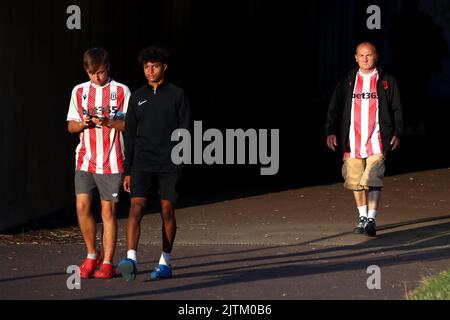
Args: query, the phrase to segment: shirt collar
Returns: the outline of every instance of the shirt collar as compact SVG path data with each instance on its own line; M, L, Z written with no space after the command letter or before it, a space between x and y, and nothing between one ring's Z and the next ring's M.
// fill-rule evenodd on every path
M358 70L358 74L364 77L371 77L378 73L378 71L376 67L370 74L366 74L362 73L360 69Z
M105 85L101 86L95 84L91 81L90 80L90 85L97 89L101 89L107 87L113 80L110 78L109 78Z
M162 89L168 85L168 83L165 79L157 88L156 91L158 91ZM147 86L150 90L155 91L153 86L151 86L147 81Z

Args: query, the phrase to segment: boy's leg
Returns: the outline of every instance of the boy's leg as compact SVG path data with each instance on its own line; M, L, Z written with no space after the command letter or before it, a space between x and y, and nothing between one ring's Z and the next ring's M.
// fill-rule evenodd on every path
M136 279L137 273L137 250L140 236L141 224L142 219L144 210L146 206L147 199L144 197L131 197L131 203L127 225L127 232L126 236L127 240L127 257L121 260L118 266L118 270L124 279L128 281Z
M82 171L75 171L75 181L76 205L78 222L87 248L88 255L96 255L96 224L92 212L92 202L93 196L96 191L96 184L93 175L90 173Z
M97 187L94 179L93 174L76 170L75 177L76 204L78 221L87 249L87 257L80 266L80 274L82 278L90 278L94 273L96 269L102 262L102 255L96 252L96 223L92 213L92 199Z
M135 279L137 274L137 251L141 230L141 223L147 202L147 197L150 193L153 186L153 173L147 172L131 172L130 183L130 191L131 202L127 224L127 232L126 236L127 240L127 257L122 260L121 261L118 266L118 270L127 281Z
M148 172L138 172L132 171L130 179L130 193L131 201L127 225L127 247L128 251L132 250L137 252L141 229L141 223L147 203L147 198L153 188L154 173Z
M175 211L174 206L172 202L168 200L161 200L161 204L162 210L161 214L162 220L162 234L163 252L162 252L157 266L150 276L151 280L170 278L172 275L171 258L171 254L175 238L176 232L176 226Z
M116 276L116 271L113 262L113 258L115 250L117 239L117 230L116 207L116 202L105 200L101 200L101 212L103 224L102 243L103 243L104 259L102 264L99 269L94 274L95 278L100 279L108 279L112 278Z
M101 212L103 224L103 231L102 238L103 242L104 258L105 262L113 263L113 259L117 237L117 229L116 208L119 201L119 194L122 183L122 174L94 174L93 176L101 198Z
M178 198L177 187L180 175L179 172L171 172L167 173L158 173L161 201L162 235L162 240L163 252L162 252L157 266L151 274L151 280L169 278L172 276L171 259L171 254L175 240L176 232L175 204Z
M167 253L171 253L173 246L176 234L176 226L175 209L171 201L165 200L161 200L161 205L162 211L161 215L163 223L162 228L163 252Z
M104 261L107 262L113 263L113 259L117 238L117 230L116 207L116 203L110 201L102 200L101 203L102 208L101 215L102 213L103 229L103 243L104 257Z
M101 265L102 261L102 255L96 251L96 223L91 211L92 196L85 194L77 194L76 203L77 209L77 213L80 229L82 233L86 246L87 250L87 256L83 263L80 266L80 274L83 279L89 278L93 276L95 271L97 267Z
M162 229L163 249L163 253L171 253L173 246L176 234L176 229L175 206L176 202L178 198L178 184L180 176L180 171L175 172L161 173L158 174L160 191L161 201L161 207Z
M76 194L76 203L78 223L86 245L88 254L96 254L96 247L95 243L96 237L96 224L93 216L91 211L92 201L92 196L88 194Z
M143 215L144 210L146 206L147 200L145 197L135 197L131 199L131 203L127 225L127 249L137 251L140 235L141 227L141 223Z

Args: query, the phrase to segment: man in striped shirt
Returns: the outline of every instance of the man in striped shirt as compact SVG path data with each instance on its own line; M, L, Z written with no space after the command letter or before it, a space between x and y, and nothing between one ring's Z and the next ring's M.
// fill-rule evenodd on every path
M349 72L346 78L337 85L330 103L326 125L327 147L334 151L339 144L344 154L344 161L342 172L345 182L344 186L353 191L359 214L358 223L353 232L370 236L376 236L376 218L382 189L385 168L384 164L386 152L399 148L403 125L402 107L397 85L393 77L376 67L378 56L375 46L367 41L357 47L355 57L358 67Z
M75 164L75 184L77 216L87 249L87 257L80 267L81 278L112 278L115 274L115 269L113 265L113 258L116 242L117 232L116 209L124 168L124 143L122 133L125 127L124 117L127 110L130 91L127 86L116 82L109 77L110 62L108 52L100 48L86 50L83 60L84 67L90 81L78 85L73 89L67 117L69 133L79 134L80 141L76 149ZM101 201L101 212L103 224L103 255L96 250L96 224L91 211L93 196L99 193Z

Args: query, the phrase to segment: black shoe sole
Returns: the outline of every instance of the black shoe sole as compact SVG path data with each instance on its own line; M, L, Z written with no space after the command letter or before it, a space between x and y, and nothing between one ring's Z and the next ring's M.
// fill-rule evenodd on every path
M359 227L353 229L353 234L363 234L365 232L364 229L365 228L357 228Z
M376 230L370 229L369 230L365 229L364 232L365 235L371 237L376 237Z

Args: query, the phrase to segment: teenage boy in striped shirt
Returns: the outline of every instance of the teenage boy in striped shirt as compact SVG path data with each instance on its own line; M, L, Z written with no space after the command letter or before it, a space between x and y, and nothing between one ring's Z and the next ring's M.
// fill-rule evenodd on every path
M122 133L125 128L124 116L127 110L130 92L127 86L116 82L109 77L110 61L108 52L100 48L93 48L86 51L83 58L84 67L90 81L78 85L73 89L67 119L69 132L79 135L80 141L76 149L75 166L75 185L77 216L87 249L87 256L80 268L80 274L83 279L92 277L106 279L115 277L115 270L113 260L117 235L116 206L119 196L124 168L124 145ZM101 201L101 213L103 224L103 256L96 248L96 224L91 210L93 196L99 193Z

